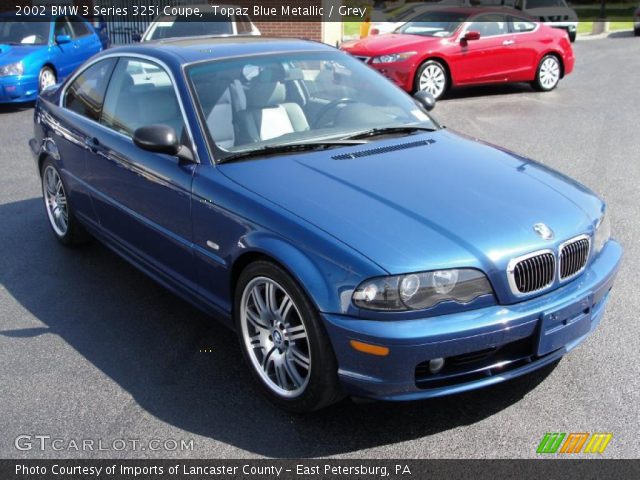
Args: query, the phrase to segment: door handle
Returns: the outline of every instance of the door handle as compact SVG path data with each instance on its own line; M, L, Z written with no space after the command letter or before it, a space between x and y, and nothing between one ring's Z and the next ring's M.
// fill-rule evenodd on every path
M513 45L516 42L513 40L506 40L501 43L505 46Z
M99 140L95 137L92 138L88 139L90 138L85 139L85 144L89 150L90 150L94 153L96 153L98 148L100 144Z

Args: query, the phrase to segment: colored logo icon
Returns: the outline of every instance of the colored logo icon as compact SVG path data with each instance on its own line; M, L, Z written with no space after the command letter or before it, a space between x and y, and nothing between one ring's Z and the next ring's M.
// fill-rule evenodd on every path
M604 453L612 437L612 433L583 433L546 433L543 438L538 447L535 453L542 454L567 454L588 453Z

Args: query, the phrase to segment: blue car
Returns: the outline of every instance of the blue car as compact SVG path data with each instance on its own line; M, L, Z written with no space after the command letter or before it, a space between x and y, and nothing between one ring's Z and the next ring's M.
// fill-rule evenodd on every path
M428 92L412 98L360 61L320 43L280 39L231 37L182 39L115 48L94 57L61 86L45 91L36 104L34 138L29 142L41 177L46 217L55 237L64 245L78 245L93 236L171 290L236 330L246 362L265 396L287 410L303 412L325 407L345 395L388 400L410 400L452 394L505 381L551 364L582 342L600 324L621 258L621 246L612 238L604 203L586 187L534 161L442 128L428 112L435 104Z
M74 16L38 17L37 21L33 18L27 18L13 14L0 15L0 103L17 103L35 100L39 92L50 86L67 78L72 72L89 58L102 50L102 45L99 37L93 28L86 20Z

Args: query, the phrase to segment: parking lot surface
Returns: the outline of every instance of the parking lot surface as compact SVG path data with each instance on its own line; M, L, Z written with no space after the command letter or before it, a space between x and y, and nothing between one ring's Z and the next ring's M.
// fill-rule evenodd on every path
M270 405L254 387L234 334L163 289L96 242L77 250L62 248L54 239L45 220L36 170L26 144L32 132L32 108L0 108L0 457L124 458L161 457L223 458L332 456L357 458L532 457L545 432L613 432L605 457L639 457L638 426L640 419L640 336L638 278L640 267L640 170L638 76L640 69L640 40L624 32L612 38L576 42L577 69L552 93L536 93L527 85L474 88L454 92L436 106L435 115L450 128L508 148L538 160L586 184L608 202L613 233L625 247L625 258L604 319L597 332L556 366L501 385L453 397L402 404L374 403L356 404L349 400L308 416L289 415ZM64 440L56 444L62 450L18 449L13 445L18 435L46 435ZM144 445L153 440L193 440L192 449L169 448L152 451ZM103 451L75 451L72 443L87 440L102 441ZM116 439L139 440L138 449L111 450Z

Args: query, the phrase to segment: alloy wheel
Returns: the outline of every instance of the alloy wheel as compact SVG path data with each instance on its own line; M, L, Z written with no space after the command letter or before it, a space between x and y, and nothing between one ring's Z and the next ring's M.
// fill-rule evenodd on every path
M281 285L268 277L258 277L251 280L246 286L243 292L240 305L240 320L243 339L252 365L268 388L278 395L287 398L297 397L303 393L309 382L311 370L310 346L306 328L299 311L291 297Z
M48 68L44 68L41 72L39 82L40 91L42 91L48 87L55 84L56 82L55 74Z
M419 80L419 89L431 93L436 99L443 94L446 87L446 74L443 68L437 63L433 62L428 64L421 72Z
M560 76L560 67L558 61L553 57L547 57L542 63L540 67L539 76L539 80L542 87L549 90L555 87L559 80Z
M45 206L50 223L54 231L59 237L63 237L67 234L69 222L67 198L62 181L54 166L48 165L45 169L42 177Z

